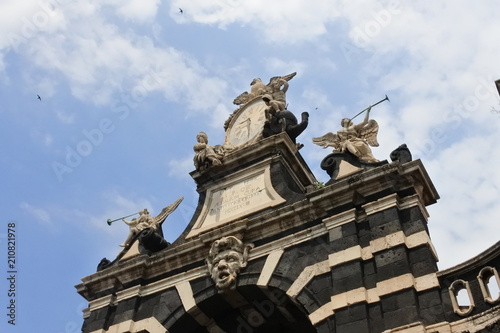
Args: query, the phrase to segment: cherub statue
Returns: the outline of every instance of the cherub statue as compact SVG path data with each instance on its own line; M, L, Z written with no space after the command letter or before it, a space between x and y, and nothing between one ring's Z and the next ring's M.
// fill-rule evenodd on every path
M130 222L123 218L122 219L130 228L129 233L126 239L120 246L123 247L129 246L136 235L148 228L152 229L157 233L163 236L161 225L165 220L177 207L183 199L183 197L181 197L172 204L164 208L158 216L154 217L150 216L148 210L144 209L139 212L139 218L133 218Z
M270 84L272 90L272 94L265 94L262 98L268 107L265 109L266 115L274 115L278 112L282 111L286 109L286 92L288 89L289 85L287 81L281 78L277 78L272 80Z
M212 244L207 260L206 260L209 272L217 288L220 292L229 289L235 288L237 276L241 269L247 265L248 253L255 246L251 243L245 244L240 240L233 236L226 236L228 237L223 237Z
M288 81L292 79L296 74L296 72L283 76L278 76L271 78L269 83L265 85L260 78L255 78L251 83L251 89L250 93L244 92L234 99L233 103L236 105L241 105L245 104L251 100L258 96L270 95L271 96L270 100L277 99L281 99L281 96L277 96L283 94L283 102L284 100L284 94L288 86ZM286 88L284 92L282 91L281 86L285 86L282 81L286 82ZM276 97L273 96L277 93ZM276 88L276 86L279 82L279 84Z
M377 135L379 127L377 122L373 119L369 120L369 115L371 108L370 106L367 110L364 120L361 123L354 125L351 119L347 118L342 119L341 123L342 127L336 134L331 132L319 137L312 139L313 143L323 147L334 147L334 152L349 152L359 158L361 161L370 163L379 162L373 155L370 147L378 147Z
M223 148L219 147L213 147L208 144L208 138L207 134L203 132L199 132L197 136L197 143L193 147L195 154L194 159L193 157L194 164L197 170L201 170L205 168L210 165L218 166L222 164L221 160L224 154Z

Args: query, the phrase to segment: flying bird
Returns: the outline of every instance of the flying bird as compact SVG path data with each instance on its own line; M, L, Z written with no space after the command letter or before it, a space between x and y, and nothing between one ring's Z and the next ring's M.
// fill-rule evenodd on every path
M179 9L179 13L182 14L183 14L183 11L180 7Z
M37 95L37 97L41 102L41 99L40 95Z

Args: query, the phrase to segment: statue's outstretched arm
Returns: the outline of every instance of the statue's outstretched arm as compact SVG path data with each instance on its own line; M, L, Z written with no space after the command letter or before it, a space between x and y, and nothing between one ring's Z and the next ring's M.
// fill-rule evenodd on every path
M128 226L129 224L129 226L133 224L133 221L127 221L127 220L123 218L122 221L124 221Z
M283 79L281 80L282 82L283 87L282 91L286 93L289 87L289 85L287 81Z
M364 120L365 123L368 122L369 118L369 114L371 110L371 107L367 107L369 108L367 109L366 114Z
M371 108L372 107L368 107L363 122L362 122L358 124L354 125L354 127L358 132L363 129L364 126L368 123L369 119L369 115Z

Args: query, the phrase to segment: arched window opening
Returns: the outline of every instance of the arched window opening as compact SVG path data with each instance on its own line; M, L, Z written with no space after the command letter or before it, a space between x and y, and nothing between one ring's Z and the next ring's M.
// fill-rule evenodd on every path
M500 299L500 278L496 268L487 266L482 269L478 275L478 279L483 296L485 301L492 304L498 302Z
M470 288L468 282L463 280L455 280L449 288L449 292L452 303L454 310L458 315L465 316L471 313L474 307L474 302Z
M471 305L471 301L470 299L466 288L461 288L463 289L458 290L457 295L456 297L458 302L458 307L459 305L460 309L468 309Z

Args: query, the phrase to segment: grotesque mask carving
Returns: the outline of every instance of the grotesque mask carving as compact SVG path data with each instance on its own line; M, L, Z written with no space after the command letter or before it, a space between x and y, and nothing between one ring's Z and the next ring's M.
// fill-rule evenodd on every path
M219 291L223 291L228 289L232 289L235 287L237 276L241 268L246 267L247 263L248 255L249 250L253 248L253 244L245 244L237 238L233 236L226 236L228 237L223 237L212 244L207 261L209 271Z

